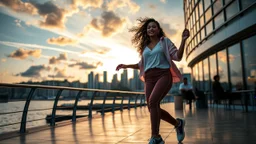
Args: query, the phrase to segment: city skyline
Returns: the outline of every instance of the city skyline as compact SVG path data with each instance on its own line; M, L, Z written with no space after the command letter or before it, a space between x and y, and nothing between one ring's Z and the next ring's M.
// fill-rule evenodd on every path
M166 0L148 1L144 0L140 1L127 0L123 1L114 0L102 1L104 0L86 1L72 0L58 1L40 0L42 1L11 0L9 1L0 1L0 17L2 20L0 30L0 82L9 83L18 83L24 81L29 81L60 80L67 79L70 81L75 81L88 82L87 75L92 71L99 74L99 80L103 82L103 71L108 71L108 82L111 82L112 76L116 74L119 81L122 71L116 72L115 67L120 63L131 64L139 62L139 55L131 43L132 33L129 33L129 29L136 24L136 19L143 17L152 17L159 21L166 34L175 44L178 48L180 43L181 33L184 28L183 5L183 1L170 1ZM184 57L182 62L177 63L179 67L183 67L185 73L190 70L187 66ZM132 78L132 69L128 69L128 78Z

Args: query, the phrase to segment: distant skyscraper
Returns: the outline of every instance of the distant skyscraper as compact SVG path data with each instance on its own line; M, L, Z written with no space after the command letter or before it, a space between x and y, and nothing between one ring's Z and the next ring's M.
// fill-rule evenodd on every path
M88 87L87 85L88 88L93 88L94 86L94 74L95 73L91 72L90 73L88 76L88 85L87 83Z
M108 85L106 84L108 84L107 79L107 71L104 71L103 74L103 85L104 89L108 89Z
M137 69L134 69L133 72L134 77L133 75L134 78L134 82L136 86L135 87L136 90L140 89L140 86L138 85L140 85L139 72Z
M111 88L116 88L118 84L117 74L114 74L113 77L111 84Z
M127 87L128 87L128 73L126 69L125 69L121 75L121 85Z
M100 87L99 78L99 74L96 74L95 77L94 83L94 87L92 88L99 89Z

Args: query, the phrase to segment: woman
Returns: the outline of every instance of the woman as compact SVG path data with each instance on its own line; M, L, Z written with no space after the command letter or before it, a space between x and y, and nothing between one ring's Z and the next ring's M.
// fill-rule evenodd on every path
M137 64L129 64L131 65L119 64L116 68L116 70L129 68L136 69L140 69L140 76L141 80L145 82L145 92L147 103L148 108L150 113L151 127L151 138L149 144L163 144L164 142L159 133L160 119L164 120L169 123L175 126L177 134L177 138L180 143L185 137L184 128L185 124L185 120L179 118L175 119L166 111L160 108L160 102L168 92L171 88L173 82L179 82L182 77L176 66L171 60L181 61L183 55L185 42L189 35L189 31L186 29L183 31L181 44L179 50L176 47L165 35L160 25L155 19L151 18L140 19L138 19L139 25L132 28L129 32L136 32L132 39L132 43L136 46L141 58L140 62Z

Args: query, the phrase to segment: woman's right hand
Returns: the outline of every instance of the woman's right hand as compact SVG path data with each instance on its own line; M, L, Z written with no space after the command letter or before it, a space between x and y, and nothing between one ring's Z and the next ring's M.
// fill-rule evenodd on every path
M116 71L119 71L119 69L124 68L126 68L126 65L122 64L120 64L116 67Z

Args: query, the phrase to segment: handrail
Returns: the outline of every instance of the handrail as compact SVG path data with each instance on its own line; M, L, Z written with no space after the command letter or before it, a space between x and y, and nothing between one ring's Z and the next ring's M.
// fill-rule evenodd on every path
M104 108L105 102L109 93L122 94L128 94L127 97L129 97L127 107L129 111L131 107L131 97L136 97L135 99L134 108L138 106L143 106L142 101L142 97L143 99L145 93L143 92L122 91L118 90L108 90L98 89L78 88L71 87L57 86L40 85L22 84L16 84L4 83L0 83L0 87L13 88L30 88L30 91L27 97L25 105L23 111L13 112L0 113L0 115L5 115L13 113L23 112L22 114L22 118L21 122L18 123L7 124L1 125L4 126L19 124L20 123L20 133L25 133L26 131L26 123L29 122L41 120L43 119L29 120L27 120L28 111L37 111L48 110L52 109L52 111L50 125L54 126L55 124L55 118L59 116L56 116L56 112L59 98L63 90L78 91L78 92L75 98L75 102L73 107L72 122L76 121L76 113L78 101L82 92L93 92L93 94L90 98L90 102L88 110L89 112L88 117L90 118L92 117L93 103L95 97L97 93L105 93L103 98L103 103L100 111L103 116L104 114ZM57 94L54 100L54 103L52 108L42 109L29 110L30 101L31 101L36 90L38 90L39 89L47 89L58 90ZM121 103L120 110L123 110L123 105L124 95L121 95L122 99ZM138 104L137 102L139 94L141 97L141 102ZM114 112L116 107L112 107L112 112ZM113 104L115 103L115 99L114 97ZM167 96L171 96L171 94L167 94ZM115 98L118 95L114 95ZM144 105L146 101L144 99ZM112 97L114 96L110 96L108 97ZM128 95L131 94L133 95Z
M244 93L256 93L256 91L252 89L248 90L242 90L232 91L228 91L226 92L232 95L233 94L244 94L246 95L242 95L246 98L244 99L245 103L245 106L244 104L245 108L245 112L248 112L248 104L249 106L248 101L250 101L252 106L253 106L253 110L255 105L255 100L253 100L253 97L250 97L247 95ZM203 93L208 95L209 94L213 94L213 93L211 90L210 92L208 91ZM232 97L233 96L229 97L232 98Z
M107 92L114 93L131 94L144 94L144 92L135 92L127 91L111 90L96 89L80 88L69 87L59 86L55 86L39 85L23 84L16 84L4 83L0 83L0 87L12 87L29 88L33 88L50 89L57 89L68 90L72 90L79 91L79 90L91 92L97 91L98 92Z

